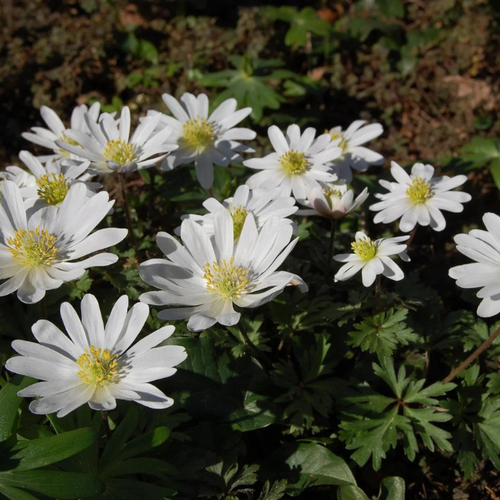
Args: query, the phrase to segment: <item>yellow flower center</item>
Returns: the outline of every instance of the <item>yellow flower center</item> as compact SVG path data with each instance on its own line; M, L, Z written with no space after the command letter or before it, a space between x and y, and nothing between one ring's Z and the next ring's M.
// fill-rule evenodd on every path
M197 116L189 120L183 124L183 137L186 143L192 148L199 151L205 149L214 143L216 135L214 124L208 122L206 119Z
M280 156L279 160L278 160L282 167L288 175L302 175L308 170L309 164L305 154L294 150L289 150L288 152Z
M418 204L425 203L432 195L431 185L428 181L421 177L415 177L407 188L405 192L407 196L414 204Z
M61 135L58 140L67 143L67 144L81 147L80 144L76 141L72 139L67 137L64 132ZM69 157L71 154L67 151L61 148L59 148L60 153L64 155Z
M64 200L67 194L69 187L68 183L67 183L63 174L56 175L52 173L50 174L46 174L36 180L38 188L37 193L39 197L45 199L46 202L51 205L57 205Z
M97 387L101 387L108 383L112 382L117 378L118 372L118 354L112 354L109 349L102 350L101 347L97 349L91 344L89 350L87 350L78 358L77 363L81 369L77 375L87 384Z
M333 208L333 198L337 198L340 200L342 197L342 192L338 189L332 188L328 188L330 189L323 189L323 192L327 201L329 205L330 209Z
M233 220L233 226L234 242L240 237L246 218L248 214L247 210L243 206L239 206L235 208L231 203L228 209L230 213Z
M56 237L48 233L48 230L41 230L39 226L34 230L28 231L21 229L16 230L13 237L7 238L7 243L10 247L9 250L15 259L23 265L31 267L40 266L49 266L56 258L58 249L55 245L56 241Z
M225 300L230 300L234 297L240 297L245 290L249 281L249 270L243 268L238 266L234 266L234 257L231 257L229 263L224 260L210 264L207 263L203 268L204 273L203 277L206 281L206 287L209 293L217 294Z
M134 149L132 145L120 139L108 141L104 150L103 155L107 159L119 164L119 165L123 166L134 159L135 153Z
M338 147L342 148L343 152L345 152L347 148L347 143L342 132L336 132L335 130L330 134L331 136L331 140L334 141L338 139L342 139L341 140L338 145ZM325 129L325 133L329 133L329 131Z
M370 238L366 237L367 238L363 238L358 242L354 242L350 245L355 254L363 260L368 261L376 257L377 253L377 249L374 242Z

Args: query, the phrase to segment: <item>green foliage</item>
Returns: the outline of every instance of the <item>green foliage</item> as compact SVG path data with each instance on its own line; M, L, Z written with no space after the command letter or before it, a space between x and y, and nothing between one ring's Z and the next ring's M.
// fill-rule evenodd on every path
M294 78L295 74L289 70L279 69L285 64L277 60L254 60L246 53L244 56L230 56L229 60L236 69L216 72L202 78L199 82L208 87L222 87L227 89L217 95L214 104L215 106L229 98L234 98L238 101L239 107L252 107L251 117L255 121L260 121L266 108L277 110L285 100L274 88L273 82L279 82L286 79Z
M328 34L330 27L328 22L318 17L315 10L311 7L306 7L299 11L293 7L284 6L280 7L268 7L266 12L271 21L279 20L290 24L290 27L286 34L284 39L285 45L293 47L302 47L306 45L308 32L316 35L325 36Z
M84 427L67 432L59 435L28 440L18 440L16 434L18 410L22 402L21 398L17 396L17 392L32 383L32 379L16 376L0 390L0 406L2 413L0 421L0 493L10 500L24 499L28 500L36 498L30 492L45 495L52 498L69 499L90 498L101 492L105 486L94 474L68 472L48 467L74 456L86 449L96 442L97 436L93 429Z
M344 412L345 416L341 424L340 438L345 441L348 449L355 450L351 457L360 465L364 465L371 457L374 469L378 470L389 449L396 447L400 435L404 437L404 450L407 457L413 462L419 449L417 435L421 438L423 445L433 452L436 446L445 451L452 451L450 442L451 434L433 423L448 422L453 417L440 409L438 397L453 389L455 385L438 382L424 388L425 379L414 380L411 376L407 378L405 366L401 366L397 375L392 358L381 358L381 365L373 364L374 373L388 385L392 392L393 396L385 396L377 392L366 384L357 384L355 387L357 394L343 398L349 406Z
M471 142L463 147L462 150L466 154L462 156L463 161L470 163L470 168L480 168L489 165L492 177L497 187L500 189L500 139L492 138L474 137Z
M398 311L391 310L379 313L371 317L365 317L362 322L353 325L356 330L349 333L351 340L347 342L354 347L361 347L361 351L368 351L372 353L376 353L381 356L391 355L392 353L399 344L406 346L411 342L416 341L418 337L404 322L408 314L408 310L403 309Z

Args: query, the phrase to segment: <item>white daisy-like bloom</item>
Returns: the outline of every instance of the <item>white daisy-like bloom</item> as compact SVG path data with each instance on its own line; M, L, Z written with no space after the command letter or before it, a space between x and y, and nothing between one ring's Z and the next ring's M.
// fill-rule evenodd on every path
M213 165L226 167L231 163L241 162L243 158L239 153L255 151L251 148L238 142L242 140L253 140L256 136L255 132L247 128L234 127L250 114L252 109L248 107L237 111L237 101L232 98L221 103L210 115L208 95L202 94L195 96L190 93L184 93L178 102L172 95L163 94L163 99L173 116L169 116L153 110L147 114L160 117L160 125L172 128L171 141L179 145L178 149L166 158L161 167L162 170L170 170L182 164L189 164L194 163L198 180L203 188L209 189L213 186L214 169Z
M462 204L471 200L471 195L463 192L449 192L467 181L466 175L458 175L452 178L445 176L434 178L434 166L417 163L412 167L411 176L395 162L391 162L391 174L397 182L391 182L383 180L378 182L390 192L384 194L375 194L382 201L370 206L370 210L379 211L374 218L375 223L390 223L400 218L400 231L409 232L418 224L430 227L436 231L442 231L446 226L446 221L441 211L442 210L458 213L462 212L464 208Z
M39 398L30 403L29 408L35 414L49 414L57 412L57 417L63 417L87 402L93 410L108 411L115 409L117 399L133 401L152 409L165 409L172 405L174 401L149 382L172 376L177 371L174 367L186 359L187 355L183 347L174 345L158 346L174 333L174 327L166 326L148 335L132 346L143 327L149 314L148 305L141 303L136 304L127 312L129 302L127 296L120 297L114 306L105 326L98 303L94 295L86 294L81 301L81 320L73 307L67 302L61 305L60 313L67 335L51 322L42 319L33 325L32 331L38 343L19 340L12 341L12 348L21 355L7 360L6 368L15 373L42 380L18 392L19 397Z
M297 210L297 215L303 215L307 216L314 215L318 215L332 219L342 219L347 215L355 211L369 196L368 190L366 187L355 199L353 190L347 188L347 184L339 184L325 183L320 186L314 188L307 193L307 199L302 203L309 208Z
M331 143L330 134L324 134L316 138L316 130L308 127L302 134L298 125L292 124L288 128L285 136L277 126L271 126L268 130L268 135L275 152L268 155L263 158L255 158L242 162L246 167L263 171L251 176L246 183L252 189L263 187L271 189L280 187L284 196L288 196L292 193L297 200L305 200L307 196L307 191L320 186L319 181L332 182L337 180L337 176L331 173L330 168L327 163L340 156L343 150L339 147L325 148Z
M204 230L212 237L215 231L214 222L215 214L222 209L228 210L233 220L235 241L240 237L247 215L250 213L254 216L258 230L272 217L277 217L285 223L294 225L292 220L286 218L296 212L298 208L293 197L283 197L281 189L277 188L272 190L263 188L258 188L254 190L250 190L247 185L241 185L236 190L233 197L226 199L221 203L214 198L209 198L202 205L210 212L205 215L188 214L181 217L182 220L188 219L199 223ZM180 228L175 232L180 235Z
M500 286L499 282L500 270L500 217L493 213L487 213L482 217L487 230L472 229L468 234L459 234L454 237L457 246L457 250L475 262L454 267L449 270L449 276L456 280L456 285L462 288L481 288L477 293L477 297L482 299L476 313L481 317L487 318L500 313Z
M160 290L142 294L139 300L155 306L182 306L159 311L158 318L166 320L189 319L187 326L191 331L202 331L217 323L228 326L238 324L241 314L234 309L234 305L245 308L255 308L267 303L281 293L287 285L297 285L303 293L308 289L301 278L294 274L277 270L299 240L292 240L292 225L283 223L276 217L270 218L259 232L253 214L247 215L238 243L234 244L233 220L228 210L222 209L216 213L214 218L215 236L212 240L200 225L190 220L182 221L181 230L182 246L176 239L164 232L157 233L158 246L168 259L152 259L140 265L140 275L145 282Z
M167 142L172 131L171 127L166 127L159 131L155 132L160 120L160 115L145 117L130 137L131 120L129 107L125 106L122 110L119 120L115 120L109 113L103 113L98 124L86 113L85 120L90 131L91 137L79 130L70 129L65 132L66 136L74 141L76 145L56 140L57 145L63 149L90 161L89 170L96 174L109 174L115 171L125 173L150 167L163 160L169 152L175 150L179 146Z
M22 189L27 188L36 188L36 177L30 173L23 169L17 166L7 166L4 172L0 172L0 182L3 182L3 180L9 180L15 183L18 187Z
M377 123L365 125L366 121L362 120L356 120L343 132L341 126L332 128L329 132L332 142L328 147L342 147L342 154L332 163L332 171L337 174L338 178L346 183L350 183L353 178L353 170L361 172L365 172L370 165L381 165L384 161L383 156L363 146L362 145L380 136L383 132L383 126Z
M57 114L50 108L46 106L42 106L40 110L41 115L48 128L38 127L31 127L32 132L28 132L22 133L22 137L33 143L52 150L54 154L37 157L39 161L44 163L50 159L54 160L65 159L72 157L68 151L60 147L55 141L59 141L77 146L78 144L66 135L66 131L70 129L77 130L89 136L90 132L84 117L87 114L94 123L98 121L100 110L100 104L96 102L89 108L85 105L81 105L74 108L71 116L70 127L67 128ZM79 154L75 152L75 157L78 158Z
M38 209L50 205L59 206L64 200L71 185L77 182L83 183L87 191L86 197L90 197L96 194L96 189L103 187L98 183L88 182L91 178L87 172L89 162L76 162L70 165L63 165L61 161L56 161L49 159L44 165L35 157L27 151L21 151L19 157L28 168L34 178L34 182L28 182L21 186L21 194L25 202L26 208L31 208Z
M334 281L345 281L349 279L361 270L362 274L362 282L365 287L369 287L374 283L376 276L381 274L394 281L401 281L404 277L403 271L400 268L389 256L399 255L405 262L410 260L406 252L407 245L401 243L408 240L409 236L405 236L390 238L384 238L373 241L366 235L362 232L358 231L355 236L355 242L351 243L351 247L354 253L348 254L339 254L334 256L334 260L347 263L341 267L334 277Z
M86 198L86 189L82 183L77 183L70 188L60 207L50 206L41 209L28 216L22 198L20 190L12 181L5 180L1 183L0 216L0 279L5 281L0 286L0 297L17 291L18 298L23 302L29 304L36 303L44 297L47 290L57 289L65 282L72 281L80 278L88 267L105 266L115 263L118 259L117 255L109 253L101 253L80 261L75 260L117 244L127 236L127 229L105 228L90 234L108 213L114 203L104 191L90 198Z

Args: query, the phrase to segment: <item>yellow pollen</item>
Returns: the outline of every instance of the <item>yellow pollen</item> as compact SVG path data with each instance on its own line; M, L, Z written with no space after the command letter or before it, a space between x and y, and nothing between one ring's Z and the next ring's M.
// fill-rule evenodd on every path
M309 167L309 163L304 153L301 153L295 150L289 150L288 152L280 156L279 162L285 171L288 175L302 175L307 171Z
M67 137L64 132L61 135L58 140L67 143L67 144L81 147L81 145L76 141L72 139ZM59 148L60 153L66 156L70 156L69 152L61 148Z
M363 238L358 242L353 242L351 245L352 250L363 260L368 261L376 257L377 253L377 249L374 242L370 238L366 237L367 238Z
M330 134L331 136L331 140L334 141L340 138L341 140L337 147L340 147L345 152L347 148L347 143L342 132L336 132L335 130ZM325 129L325 133L329 133L329 131Z
M101 387L108 383L115 381L118 375L118 354L112 354L109 349L102 350L101 347L97 349L91 344L89 350L87 350L78 358L77 363L81 369L77 375L87 384L97 387Z
M119 164L119 165L123 166L134 159L135 152L133 146L129 144L121 139L108 141L104 150L103 155L107 159Z
M249 280L249 270L238 266L234 266L234 257L231 257L228 263L224 260L210 264L208 262L203 268L204 274L202 278L206 280L206 287L209 292L220 295L225 300L230 300L234 297L240 297L247 287Z
M405 192L407 196L413 203L418 204L425 203L428 199L432 197L432 192L430 183L422 177L415 177L407 188Z
M337 198L340 200L342 197L342 192L338 189L331 188L327 189L323 189L323 192L328 203L330 208L331 209L333 205L333 201L332 198Z
M14 234L14 237L7 238L7 242L9 249L15 260L23 265L31 267L40 266L49 266L56 257L58 249L55 245L56 241L56 237L48 233L48 230L41 230L39 226L34 230L28 231L19 228Z
M183 137L186 143L191 147L199 151L205 149L214 143L216 135L214 124L208 122L206 119L197 116L189 120L183 124Z
M239 206L235 208L231 203L228 209L230 213L233 220L233 228L234 242L240 237L246 218L248 214L247 210L243 206Z
M39 197L45 199L46 202L51 205L57 205L64 200L67 194L69 187L68 183L67 183L63 174L56 175L52 173L50 174L46 174L36 180L38 188L37 193Z

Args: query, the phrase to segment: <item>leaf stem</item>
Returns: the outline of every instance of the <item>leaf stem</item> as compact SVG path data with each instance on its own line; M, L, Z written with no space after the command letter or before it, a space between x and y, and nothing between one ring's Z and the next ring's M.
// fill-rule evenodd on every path
M443 381L443 383L448 383L452 381L458 374L466 368L488 348L500 334L500 327L495 330L495 332L480 346L464 361L447 376Z
M133 227L130 212L126 194L126 187L124 177L122 173L118 173L119 180L125 213L128 230L130 238L131 238L135 253L138 263L141 262L139 250L137 242L135 235L133 231Z

